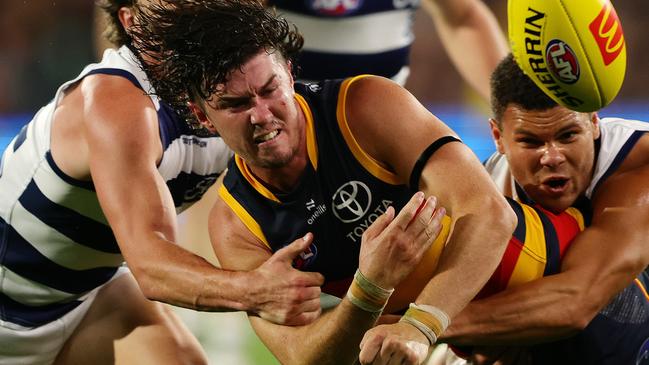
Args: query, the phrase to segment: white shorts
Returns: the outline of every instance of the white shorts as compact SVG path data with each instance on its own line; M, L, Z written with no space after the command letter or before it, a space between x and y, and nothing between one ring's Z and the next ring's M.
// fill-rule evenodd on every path
M52 364L60 351L79 324L96 298L97 294L102 287L123 274L131 271L123 265L108 282L88 293L85 300L75 308L60 318L42 326L31 328L21 328L10 323L0 321L0 365L13 365L20 364L39 365Z

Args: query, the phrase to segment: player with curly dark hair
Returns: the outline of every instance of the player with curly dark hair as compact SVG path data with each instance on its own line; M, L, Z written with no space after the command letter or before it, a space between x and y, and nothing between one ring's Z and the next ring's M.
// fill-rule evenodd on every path
M313 84L293 83L291 57L302 41L287 24L255 1L242 1L239 6L220 0L195 0L158 7L140 17L139 27L132 33L141 56L153 60L144 66L160 97L177 105L187 104L202 125L219 134L238 155L232 160L210 220L211 239L222 266L232 269L252 269L265 263L282 244L313 229L316 239L295 264L305 270L321 272L327 279L324 291L343 298L339 304L310 325L289 328L250 318L257 333L282 363L350 364L358 359L360 339L375 323L394 287L409 275L440 231L440 219L446 229L435 249L446 247L443 255L428 254L417 280L406 281L410 295L398 295L389 310L407 310L404 321L394 325L394 338L379 355L400 363L405 347L417 349L416 357L409 353L407 364L425 357L430 344L441 334L451 318L481 289L497 265L515 226L516 217L471 151L453 136L453 132L419 103L409 92L390 80L368 75ZM446 218L430 195L434 195L452 214ZM439 275L435 275L433 257L439 257ZM427 202L417 215L417 205ZM414 195L408 186L423 193ZM401 210L397 215L391 205Z
M209 100L216 90L216 85L224 83L232 70L236 69L258 53L261 48L282 56L285 61L290 62L303 45L303 39L296 29L284 20L277 17L255 0L229 1L189 1L164 1L153 4L144 12L139 13L137 17L137 25L131 28L130 35L137 40L131 46L142 59L149 59L153 62L144 62L144 67L159 97L182 111L190 100ZM237 31L246 27L256 30L253 32Z

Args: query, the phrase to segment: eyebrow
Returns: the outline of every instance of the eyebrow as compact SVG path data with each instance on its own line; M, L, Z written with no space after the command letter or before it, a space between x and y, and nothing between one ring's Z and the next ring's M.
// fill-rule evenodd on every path
M239 96L235 95L231 95L225 94L218 97L218 104L221 105L234 102L241 101L247 99L248 99L252 96L248 93L245 95ZM262 90L268 88L269 85L277 78L277 74L273 74L260 89Z
M557 135L561 134L569 130L576 129L581 129L581 126L577 123L572 123L563 127L562 127L557 131L553 134ZM536 137L539 135L537 134L524 129L514 129L513 133L518 135L522 135L530 137Z

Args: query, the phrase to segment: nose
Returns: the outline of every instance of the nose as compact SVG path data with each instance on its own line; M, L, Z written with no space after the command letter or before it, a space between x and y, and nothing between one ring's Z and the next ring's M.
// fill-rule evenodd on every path
M540 161L541 165L549 167L555 167L561 165L565 160L565 156L562 150L554 144L549 144L544 147Z
M261 124L268 122L273 120L273 115L267 102L261 98L255 98L254 104L250 110L250 123L254 125Z

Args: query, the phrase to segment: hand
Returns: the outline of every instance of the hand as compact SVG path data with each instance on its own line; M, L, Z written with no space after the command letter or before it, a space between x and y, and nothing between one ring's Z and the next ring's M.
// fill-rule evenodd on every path
M318 273L298 271L292 267L293 260L308 248L313 239L313 235L309 233L303 237L298 239L274 253L270 258L259 267L251 272L251 278L246 289L250 291L249 299L253 302L249 307L263 319L279 324L288 325L306 325L315 320L321 314L320 297L320 287L324 281L323 276Z
M430 197L425 200L423 192L417 192L410 200L396 217L394 217L394 210L391 206L363 233L359 257L359 269L364 276L375 284L385 289L392 289L404 279L417 265L425 252L430 246L440 232L445 211L443 207L436 210L436 197Z
M469 359L469 363L476 365L531 365L532 361L531 356L525 348L515 347L487 346L474 348L472 355Z
M361 342L360 347L359 361L361 364L386 365L398 364L411 365L418 365L423 363L428 356L429 348L429 342L425 335L413 326L407 323L400 322L395 324L378 326L367 331Z

